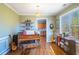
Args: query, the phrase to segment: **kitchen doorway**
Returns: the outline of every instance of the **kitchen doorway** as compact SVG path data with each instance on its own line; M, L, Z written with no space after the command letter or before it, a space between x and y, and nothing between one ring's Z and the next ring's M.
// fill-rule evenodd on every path
M40 36L44 38L45 40L46 38L46 28L47 30L46 25L46 19L42 18L44 19L41 18L37 20L37 26L39 33L40 31Z

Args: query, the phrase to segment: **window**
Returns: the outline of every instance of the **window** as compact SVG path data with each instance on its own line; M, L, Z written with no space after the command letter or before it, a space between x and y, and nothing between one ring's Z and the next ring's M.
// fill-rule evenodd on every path
M65 14L61 16L60 17L61 22L60 23L60 32L63 33L70 33L74 38L79 40L79 8L77 8L73 10L68 12L68 13Z

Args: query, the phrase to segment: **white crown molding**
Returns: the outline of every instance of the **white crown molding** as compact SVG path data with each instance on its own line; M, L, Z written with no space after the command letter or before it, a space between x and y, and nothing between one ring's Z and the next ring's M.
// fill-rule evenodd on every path
M19 13L19 15L23 15L34 16L36 14L25 14ZM43 14L40 16L52 16L52 14ZM53 16L55 16L54 14Z
M5 5L13 11L19 15L19 13L13 8L8 4L6 3L3 4Z
M6 3L3 4L5 5L17 14L20 15L27 15L31 16L35 14L23 14L18 12L8 4ZM41 15L44 16L51 16L49 15L45 14L47 15Z
M10 5L8 3L4 3L4 5L5 5L17 14L20 15L32 15L34 14L29 14L25 13L27 14L23 13L22 13L18 11ZM48 16L54 16L58 14L58 13L54 14L43 14L41 15ZM68 7L70 5L72 4L70 4L67 6L65 6L65 8Z

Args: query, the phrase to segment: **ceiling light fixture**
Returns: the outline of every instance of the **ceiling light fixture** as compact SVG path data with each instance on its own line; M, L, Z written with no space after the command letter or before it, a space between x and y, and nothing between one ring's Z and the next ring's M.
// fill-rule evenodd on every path
M37 17L41 16L40 7L39 5L36 5L36 11L35 16Z

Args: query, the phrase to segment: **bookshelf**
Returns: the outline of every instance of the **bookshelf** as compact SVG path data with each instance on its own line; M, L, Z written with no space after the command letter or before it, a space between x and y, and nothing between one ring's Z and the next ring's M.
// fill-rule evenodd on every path
M20 23L20 27L21 31L20 29L21 32L25 30L32 30L32 27L34 27L33 23L34 25L34 23L30 21L32 20L25 20L25 21Z

